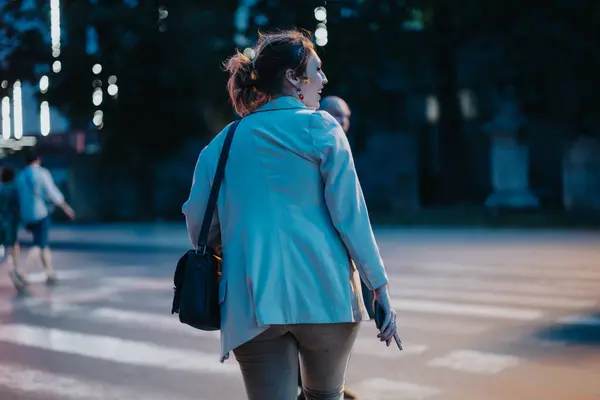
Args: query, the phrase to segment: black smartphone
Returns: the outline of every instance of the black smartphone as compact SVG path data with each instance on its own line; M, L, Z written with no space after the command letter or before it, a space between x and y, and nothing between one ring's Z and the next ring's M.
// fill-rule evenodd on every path
M381 331L381 327L384 319L385 319L385 313L383 309L380 304L376 301L375 300L374 306L376 327ZM403 349L403 345L402 342L397 333L394 335L394 339L400 351L404 350Z

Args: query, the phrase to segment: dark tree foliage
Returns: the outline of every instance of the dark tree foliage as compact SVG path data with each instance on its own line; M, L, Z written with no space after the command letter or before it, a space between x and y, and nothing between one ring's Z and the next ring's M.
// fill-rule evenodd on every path
M469 169L462 117L457 99L460 51L468 46L494 51L495 57L484 70L477 71L479 81L499 89L513 87L525 114L569 125L575 134L600 132L599 73L600 3L592 0L337 0L260 0L249 2L250 18L245 34L252 43L258 30L269 31L294 27L315 31L314 7L326 5L329 44L318 49L330 82L325 93L344 96L353 108L353 131L360 151L372 131L417 131L404 107L410 95L436 94L441 108L437 127L440 146L439 163L441 169L439 198L446 202L458 201L465 188L456 188ZM235 49L234 13L241 4L238 0L207 1L61 0L63 33L62 72L51 75L48 101L69 117L74 129L93 129L92 66L100 62L104 68L99 77L105 91L108 76L117 75L119 91L117 100L104 93L104 126L102 132L105 154L109 163L129 165L147 178L153 162L176 151L191 137L211 137L235 116L225 93L226 76L220 65ZM48 1L0 1L0 80L22 79L36 82L52 60L48 36ZM94 27L98 35L98 51L91 55L86 51L88 27ZM168 10L167 18L159 18L160 6ZM426 76L420 81L412 81L412 76ZM35 8L23 9L24 4L35 4Z
M47 15L49 11L48 1L40 0L30 1L18 0L0 1L0 81L13 82L18 79L25 81L31 81L37 78L38 70L49 63L51 54L48 36L49 32Z

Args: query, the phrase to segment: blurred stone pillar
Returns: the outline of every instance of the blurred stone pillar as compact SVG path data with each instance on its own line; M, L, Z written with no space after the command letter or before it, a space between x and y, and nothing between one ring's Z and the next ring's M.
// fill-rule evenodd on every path
M484 204L491 208L534 208L539 207L539 200L531 191L529 181L529 149L520 141L519 134L523 122L516 101L503 101L494 119L484 126L484 130L491 138L491 180L493 191Z
M600 141L596 139L587 137L579 137L571 146L567 151L563 159L563 201L565 209L570 211L591 210L600 210Z

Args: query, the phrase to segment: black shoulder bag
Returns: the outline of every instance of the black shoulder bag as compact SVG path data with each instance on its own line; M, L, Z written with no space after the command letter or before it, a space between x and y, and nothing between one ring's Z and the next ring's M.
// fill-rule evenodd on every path
M223 146L207 204L198 241L196 250L189 250L178 262L174 276L174 295L171 314L178 313L180 322L201 330L210 331L219 330L221 325L219 299L219 284L221 273L221 260L216 254L215 249L208 246L208 234L216 207L219 192L232 140L236 129L241 121L237 120L229 128Z

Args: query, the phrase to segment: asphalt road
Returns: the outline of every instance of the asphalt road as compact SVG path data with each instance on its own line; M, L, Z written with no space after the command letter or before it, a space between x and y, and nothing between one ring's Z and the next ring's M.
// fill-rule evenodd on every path
M365 400L600 400L600 234L589 232L555 231L384 229L376 233L391 279L394 304L398 312L405 352L383 346L376 340L374 324L364 323L352 357L346 383ZM173 268L180 254L187 249L187 237L181 225L114 225L79 227L58 227L53 234L54 258L60 281L56 287L45 287L41 270L31 272L32 287L27 295L17 296L4 271L0 271L0 400L114 400L192 400L245 399L239 371L234 359L220 365L218 337L181 325L170 313Z

